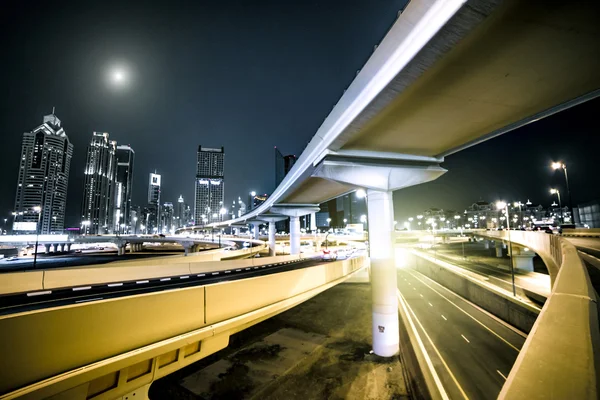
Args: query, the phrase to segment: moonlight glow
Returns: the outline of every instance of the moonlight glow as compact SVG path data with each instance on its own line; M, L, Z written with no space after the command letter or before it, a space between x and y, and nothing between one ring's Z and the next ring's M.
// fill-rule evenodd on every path
M126 85L129 81L129 77L126 69L120 66L116 66L111 68L108 75L109 81L112 85L118 87L122 87Z

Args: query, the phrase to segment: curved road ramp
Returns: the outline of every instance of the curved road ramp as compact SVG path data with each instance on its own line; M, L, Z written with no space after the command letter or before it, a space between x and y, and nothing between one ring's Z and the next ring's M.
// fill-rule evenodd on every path
M242 279L145 293L41 309L0 316L0 399L22 398L29 399L85 399L146 398L151 383L155 380L227 347L231 335L288 309L349 278L369 264L365 256L326 263L313 262L312 266ZM240 262L250 263L260 271L260 264L278 265L303 261L298 256L280 256L257 259L219 262L223 268L240 268ZM170 276L169 268L174 268L173 275L179 274L182 266L189 271L195 267L191 264L161 265L163 276ZM105 284L113 279L107 275Z
M552 291L533 327L499 396L500 399L597 399L599 395L598 389L600 361L600 341L597 296L591 284L586 268L573 245L563 238L543 233L519 231L510 231L511 241L535 250L546 263L552 279ZM508 241L508 232L504 231L485 232L484 236Z

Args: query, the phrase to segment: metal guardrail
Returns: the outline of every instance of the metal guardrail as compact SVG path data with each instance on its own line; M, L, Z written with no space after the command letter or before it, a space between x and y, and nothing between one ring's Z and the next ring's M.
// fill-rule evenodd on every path
M325 263L302 269L246 279L104 300L4 316L0 316L0 330L2 337L0 344L0 399L25 398L46 398L59 394L65 398L113 399L123 396L131 398L144 398L152 381L205 357L227 346L231 335L274 315L284 311L345 280L369 263L365 256L341 261Z
M600 338L597 297L586 268L573 245L561 237L538 232L511 231L511 241L529 247L546 260L550 260L556 267L548 270L552 276L552 291L533 327L516 361L500 394L498 399L597 399L599 394L598 387L600 380ZM507 240L508 236L506 231L485 232L485 237Z

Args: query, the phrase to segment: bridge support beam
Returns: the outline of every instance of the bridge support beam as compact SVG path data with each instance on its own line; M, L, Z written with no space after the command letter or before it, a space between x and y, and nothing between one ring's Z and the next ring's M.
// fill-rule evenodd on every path
M484 249L489 249L490 247L490 241L485 239L484 238L483 243Z
M49 254L51 245L49 244L45 244L44 247L45 245L45 249L44 253L46 254ZM37 249L34 250L37 252Z
M66 245L67 249L67 252L70 252L71 250L72 243L71 245L71 243L67 243Z
M517 247L513 247L514 268L517 269L524 270L530 272L534 271L533 259L535 256L534 252Z
M293 255L300 254L300 240L301 236L300 227L300 221L299 216L290 216L290 254Z
M369 189L367 207L370 231L371 282L372 286L373 350L375 354L384 357L391 357L399 352L399 327L397 289L397 279L394 256L393 220L394 221L393 196L391 191L379 191Z
M52 249L53 254L54 253L58 252L57 251L58 244L55 243L51 245Z
M495 245L496 257L498 258L502 258L503 256L503 249L504 247L502 241L495 241Z
M309 206L295 205L289 204L291 205L279 205L271 208L271 212L278 214L285 215L290 217L290 254L295 255L300 254L300 241L301 237L300 226L300 217L320 210L318 207L310 205Z
M260 222L259 224L258 222L253 224L254 226L254 239L256 240L260 240Z

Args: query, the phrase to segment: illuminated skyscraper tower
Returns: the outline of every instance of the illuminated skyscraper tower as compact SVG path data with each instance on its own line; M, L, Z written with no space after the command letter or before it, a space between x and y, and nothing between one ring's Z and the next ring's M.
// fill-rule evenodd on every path
M217 149L213 148L204 148L199 145L197 156L197 170L195 184L195 223L198 225L219 221L221 217L221 208L223 208L224 194L224 148Z

